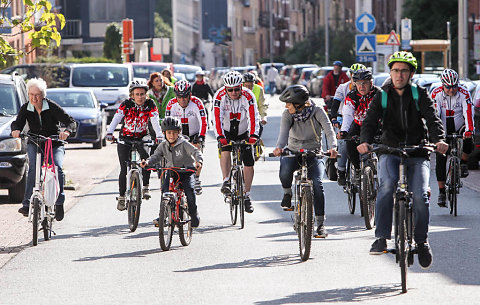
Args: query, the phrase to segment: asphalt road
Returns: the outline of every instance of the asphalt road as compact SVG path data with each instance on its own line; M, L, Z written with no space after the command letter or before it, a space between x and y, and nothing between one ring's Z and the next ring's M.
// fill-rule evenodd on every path
M201 178L205 191L197 199L201 220L200 227L194 231L193 239L189 247L183 247L175 235L170 252L163 252L159 247L158 232L150 222L158 214L159 196L159 180L152 175L151 185L153 198L143 203L139 228L133 233L128 230L126 212L116 211L117 179L118 173L117 160L109 160L112 170L103 181L99 182L68 211L64 220L53 225L57 235L47 242L41 240L37 247L27 247L0 269L0 304L249 304L386 304L477 304L480 296L480 268L478 257L480 249L480 232L479 193L467 188L461 190L458 218L451 216L446 209L441 209L432 203L431 210L430 242L434 253L434 264L428 271L421 270L417 262L409 269L408 280L409 293L401 294L400 272L393 255L370 256L368 252L374 237L374 230L366 230L358 211L353 216L348 213L346 196L335 182L325 181L328 239L313 239L311 257L307 262L301 262L298 252L298 241L292 227L291 214L279 208L282 192L278 177L279 160L272 158L257 162L252 196L255 212L246 215L245 230L230 224L228 207L219 191L221 178L214 138L210 132L205 151L204 171ZM271 99L270 119L264 133L268 153L273 149L278 131L281 106L279 100ZM437 196L433 187L432 199Z

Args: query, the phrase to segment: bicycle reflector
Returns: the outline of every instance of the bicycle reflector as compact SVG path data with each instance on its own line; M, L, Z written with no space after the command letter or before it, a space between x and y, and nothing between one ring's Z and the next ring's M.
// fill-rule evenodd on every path
M304 151L304 149L300 149L299 152L303 153Z

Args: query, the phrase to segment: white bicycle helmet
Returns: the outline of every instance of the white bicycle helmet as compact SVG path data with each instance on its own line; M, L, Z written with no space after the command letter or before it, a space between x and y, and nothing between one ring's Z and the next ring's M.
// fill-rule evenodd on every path
M442 84L445 86L449 86L450 87L458 85L458 78L459 80L458 74L457 72L451 69L446 69L442 72L441 77Z
M135 80L131 82L129 86L129 92L131 93L134 89L138 88L142 88L146 90L147 92L149 89L149 88L146 82L147 81L141 80Z
M229 87L236 87L240 86L243 82L243 79L242 74L237 71L229 71L224 75L223 80L224 86Z

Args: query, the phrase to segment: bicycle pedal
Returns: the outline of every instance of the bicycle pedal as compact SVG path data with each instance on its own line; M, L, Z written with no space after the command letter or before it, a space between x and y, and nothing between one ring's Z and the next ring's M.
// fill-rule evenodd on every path
M394 248L390 249L388 249L382 252L385 253L396 254L396 249Z
M295 209L292 207L282 207L284 211L292 211Z

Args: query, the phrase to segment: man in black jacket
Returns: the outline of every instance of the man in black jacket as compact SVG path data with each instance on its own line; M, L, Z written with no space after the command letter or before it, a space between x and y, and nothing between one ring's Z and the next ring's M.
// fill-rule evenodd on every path
M76 131L76 121L62 109L59 105L45 97L47 87L46 82L42 79L33 78L27 83L27 87L29 102L23 105L20 109L16 119L11 125L12 137L19 137L27 122L32 133L48 137L54 135L58 135L60 140L66 140L71 133ZM63 205L65 200L64 185L63 161L65 152L63 144L59 142L53 141L53 157L55 164L58 168L58 177L60 188L60 192L55 205L55 217L57 221L63 220L64 215ZM17 211L27 217L28 215L30 200L35 182L36 158L36 145L28 142L27 151L29 162L29 168L28 172L24 198L22 202L22 207ZM60 131L59 123L63 123L66 127L65 131Z
M391 81L381 88L387 93L387 104L382 107L382 92L377 93L373 101L371 102L361 129L360 144L357 148L360 153L366 153L379 127L379 121L383 121L381 142L386 145L398 148L402 142L408 145L417 145L428 138L436 145L436 150L441 153L445 153L449 147L444 141L444 131L440 120L435 111L434 104L424 88L418 88L418 101L414 100L414 89L410 86L410 81L417 67L417 61L410 52L395 52L389 59ZM429 218L429 185L430 165L428 153L422 150L411 154L411 157L407 159L408 189L413 193L414 217L414 239L417 245L419 263L424 270L430 267L432 260L432 253L427 241ZM380 154L378 165L379 188L377 195L375 219L376 227L375 235L377 239L372 246L369 254L383 254L387 248L386 239L391 239L393 195L399 177L398 173L400 157L390 154Z
M211 99L215 95L209 84L205 80L205 71L196 71L196 80L192 87L192 95L201 99L207 112L207 122L208 126L212 125L211 121L213 117L212 118L211 111Z

